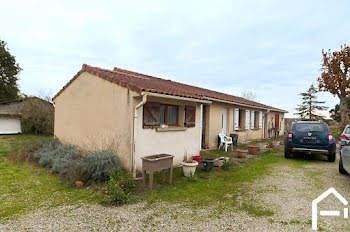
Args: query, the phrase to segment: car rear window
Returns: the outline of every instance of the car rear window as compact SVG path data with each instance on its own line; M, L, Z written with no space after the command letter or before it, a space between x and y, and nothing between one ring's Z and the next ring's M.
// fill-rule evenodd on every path
M294 130L298 131L299 132L323 132L327 130L327 128L325 124L317 123L296 123L294 126Z
M346 127L348 128L345 128L343 133L346 134L350 134L350 127Z

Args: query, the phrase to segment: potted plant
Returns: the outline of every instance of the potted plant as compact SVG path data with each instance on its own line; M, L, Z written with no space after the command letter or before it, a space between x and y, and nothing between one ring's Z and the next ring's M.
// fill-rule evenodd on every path
M185 153L184 158L184 160L181 164L183 168L183 172L185 177L193 177L195 173L198 162L194 160L193 159L193 158L188 156L187 153Z
M248 153L248 150L245 150L237 149L238 157L241 158L246 158Z
M214 159L208 158L206 158L202 160L203 168L204 171L208 172L212 170L214 162Z
M253 155L257 154L258 148L259 148L258 145L255 145L252 144L248 145L248 148L249 154Z

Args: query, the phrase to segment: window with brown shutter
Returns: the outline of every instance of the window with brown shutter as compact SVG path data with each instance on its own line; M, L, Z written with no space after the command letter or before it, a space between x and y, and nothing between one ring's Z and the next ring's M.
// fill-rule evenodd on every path
M179 107L175 105L169 105L161 104L160 107L160 124L162 124L170 126L178 126L178 119Z
M160 126L160 103L156 102L147 102L143 107L143 128L156 128Z
M185 119L184 126L187 127L194 127L195 125L195 119L196 107L194 106L185 106Z

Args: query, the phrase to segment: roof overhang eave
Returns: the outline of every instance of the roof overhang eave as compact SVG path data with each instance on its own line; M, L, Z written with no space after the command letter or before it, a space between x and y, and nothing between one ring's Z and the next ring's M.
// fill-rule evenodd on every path
M289 113L289 112L284 110L270 109L271 112L275 112L284 113Z
M22 116L22 114L18 113L0 113L0 117L6 117L17 118L21 118Z
M258 109L262 109L262 110L278 112L284 113L288 113L287 111L274 109L264 107L254 106L246 104L239 103L228 101L218 99L209 97L204 97L207 99L212 100L210 101L215 101L229 104L242 106L247 107Z
M146 91L142 91L141 95L146 95L156 97L171 99L187 101L196 102L206 104L210 104L213 102L209 100L205 100L199 99L186 97L171 95L163 94L159 93L155 93Z
M242 106L252 108L266 110L266 111L270 109L268 108L262 107L249 105L247 104L238 103L229 101L222 100L214 98L209 97L205 97L208 99L212 101L220 102L222 103L226 103L228 104Z

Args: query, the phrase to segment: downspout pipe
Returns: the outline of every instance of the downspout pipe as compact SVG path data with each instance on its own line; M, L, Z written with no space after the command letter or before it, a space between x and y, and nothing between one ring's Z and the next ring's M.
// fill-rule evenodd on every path
M136 104L134 111L133 124L133 128L132 145L132 166L131 170L134 178L136 178L136 169L135 146L135 141L137 121L138 116L137 118L138 109L145 104L146 104L148 95L144 93L141 93L142 97L142 101L137 105Z

